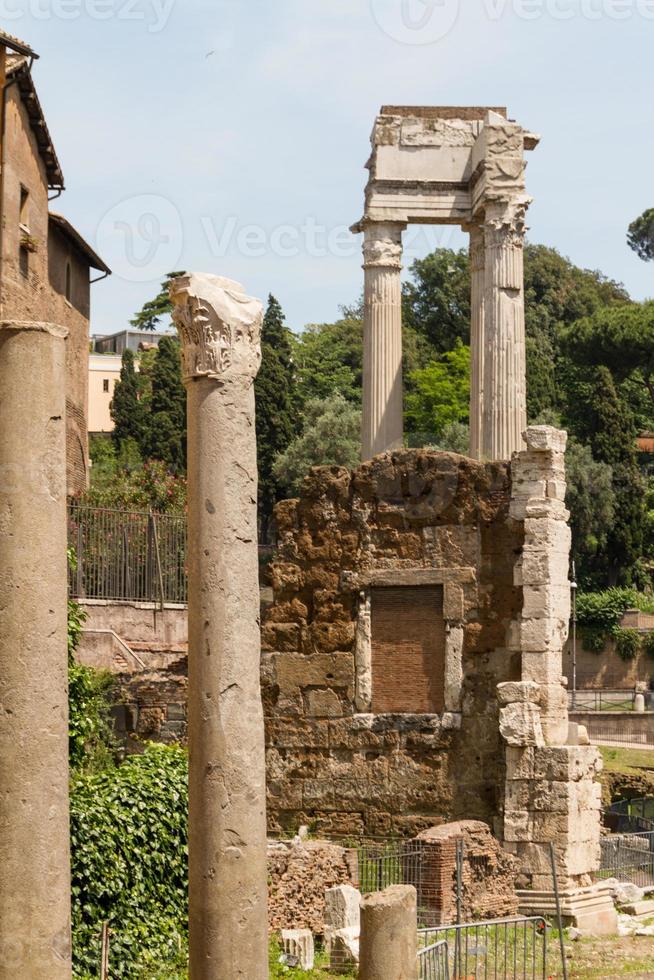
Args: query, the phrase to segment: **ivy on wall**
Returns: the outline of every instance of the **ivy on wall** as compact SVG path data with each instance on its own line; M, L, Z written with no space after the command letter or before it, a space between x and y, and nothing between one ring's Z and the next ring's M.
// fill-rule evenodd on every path
M647 647L638 630L619 626L622 618L628 609L637 609L644 612L654 613L654 596L640 593L634 589L614 587L604 591L578 594L576 612L584 649L590 652L601 653L608 639L614 639L617 653L624 661L634 660L642 646L654 659L654 633L651 640L647 637Z

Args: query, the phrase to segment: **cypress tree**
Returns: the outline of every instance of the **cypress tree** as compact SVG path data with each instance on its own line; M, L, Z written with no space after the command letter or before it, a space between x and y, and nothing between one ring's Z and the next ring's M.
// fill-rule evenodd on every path
M134 440L139 447L143 444L145 419L143 407L139 399L138 379L135 369L135 361L133 352L128 348L122 353L122 361L119 381L116 383L110 407L111 416L114 422L112 437L115 446L118 451L124 442L129 439Z
M594 458L612 467L615 498L615 514L613 524L608 533L606 546L609 584L632 584L636 564L643 554L644 489L637 461L637 431L633 415L617 388L610 370L605 366L598 366L592 387L590 407L591 441Z
M294 391L294 374L290 333L285 324L283 311L276 298L270 294L263 323L261 344L262 348L262 364L255 382L256 420L259 484L259 514L260 534L263 541L268 539L274 503L283 497L283 488L273 474L273 464L277 456L285 450L295 434Z
M186 467L186 392L182 382L181 371L179 342L172 337L161 337L153 365L151 378L152 390L150 402L150 413L147 424L146 444L148 457L166 463L173 472L184 472Z

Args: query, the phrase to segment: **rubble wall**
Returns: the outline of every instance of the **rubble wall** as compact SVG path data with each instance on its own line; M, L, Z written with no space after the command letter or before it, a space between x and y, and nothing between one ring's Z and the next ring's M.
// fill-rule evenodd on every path
M504 749L498 726L497 682L521 678L520 653L506 650L508 625L521 613L522 589L514 584L514 566L523 543L523 524L510 516L511 480L509 463L481 463L458 455L420 450L406 450L380 456L351 472L343 468L316 468L305 482L301 499L282 502L276 512L279 540L278 559L271 568L274 599L262 622L262 681L267 733L269 825L272 831L288 831L306 822L322 834L412 834L440 822L464 817L482 820L494 825L502 803L505 769ZM366 649L368 595L374 586L429 585L442 583L446 650L445 709L437 714L372 714Z

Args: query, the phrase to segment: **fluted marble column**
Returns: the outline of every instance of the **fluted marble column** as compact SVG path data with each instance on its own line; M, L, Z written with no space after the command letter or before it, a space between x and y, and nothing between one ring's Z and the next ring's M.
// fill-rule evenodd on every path
M67 647L66 628L66 555L65 328L51 323L0 322L0 980L71 980Z
M480 454L482 458L509 460L513 452L523 449L522 433L526 427L526 369L523 268L524 218L528 201L521 199L510 202L493 202L487 205L485 217L485 291L484 308L483 427Z
M363 373L362 459L365 461L384 451L403 447L402 341L401 290L402 223L365 223L364 232L364 338Z
M191 980L264 980L268 975L268 952L264 732L260 685L260 657L257 523L257 478L254 383L260 362L261 302L246 296L240 284L215 276L195 274L176 279L172 284L173 316L182 341L182 371L188 394L189 603L189 915Z
M481 456L481 450L483 433L484 401L483 397L485 336L484 327L485 281L485 245L483 225L473 224L465 228L470 234L471 304L471 362L470 419L470 455L478 460Z

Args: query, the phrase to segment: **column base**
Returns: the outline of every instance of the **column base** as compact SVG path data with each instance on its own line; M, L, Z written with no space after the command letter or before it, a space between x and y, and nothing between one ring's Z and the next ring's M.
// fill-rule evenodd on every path
M617 931L617 915L608 885L598 883L590 886L564 889L560 891L560 899L562 918L565 926L575 926L588 936L602 936L615 935ZM556 898L553 890L518 890L519 912L525 915L544 915L548 917L556 916Z

